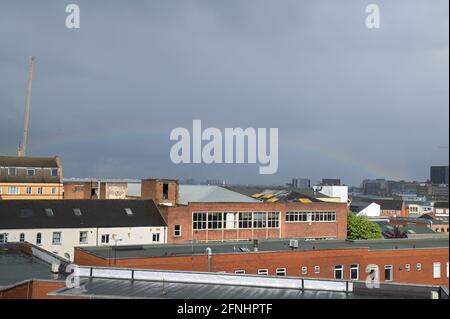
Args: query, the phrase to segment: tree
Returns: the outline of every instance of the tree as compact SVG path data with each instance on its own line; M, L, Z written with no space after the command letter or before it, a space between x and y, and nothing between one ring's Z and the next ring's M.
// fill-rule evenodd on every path
M347 238L351 240L379 239L383 238L381 229L377 224L372 222L365 216L357 216L352 213L348 213L347 228Z

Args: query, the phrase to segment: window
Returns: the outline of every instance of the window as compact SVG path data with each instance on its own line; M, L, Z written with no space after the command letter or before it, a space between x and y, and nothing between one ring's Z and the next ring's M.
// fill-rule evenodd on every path
M334 267L334 279L339 279L339 280L343 279L343 265L337 265L335 266Z
M193 213L193 229L206 229L207 225L207 213Z
M8 189L8 194L15 195L19 194L19 187L17 186L9 186Z
M286 276L286 268L277 268L276 271L276 275L279 276Z
M434 279L441 278L441 263L439 262L434 262L433 265L433 277Z
M78 208L74 208L73 211L74 215L80 217L78 216L82 216L82 213L80 209Z
M53 232L52 240L52 244L55 245L60 245L61 243L61 232Z
M240 212L239 215L239 228L251 228L252 226L252 213L250 212Z
M392 281L393 279L393 266L391 265L386 265L385 268L385 281Z
M286 222L311 222L309 221L316 222L332 222L336 221L336 212L319 212L316 211L312 212L286 212Z
M234 229L238 228L238 213L229 212L225 212L227 213L224 213L224 228L229 229Z
M422 269L422 264L421 263L417 263L416 265L416 269L417 271L421 271Z
M258 275L263 275L267 276L268 274L268 269L259 269L258 271Z
M163 199L168 199L169 195L169 185L168 183L164 183L163 186Z
M80 231L79 238L79 243L82 244L87 244L88 240L88 232L86 231Z
M3 244L8 242L8 233L0 233L0 244Z
M42 195L43 193L43 188L42 187L38 187L37 190L37 194Z
M50 217L54 216L53 210L50 208L45 208L45 212L46 216Z
M320 274L320 266L314 266L314 273L316 274Z
M51 193L52 195L56 195L57 193L57 188L56 187L52 187L51 189Z
M8 169L8 176L15 176L17 175L17 171L15 167L11 167L9 168Z
M132 212L131 208L125 208L125 211L128 216L132 216L133 214L133 210Z
M52 168L51 171L51 176L53 177L57 177L59 175L58 168Z
M405 270L406 272L410 272L410 268L411 268L410 264L405 264Z
M359 265L357 264L352 264L354 265L350 265L350 280L358 280L359 278Z
M25 242L25 233L20 233L19 240L21 242Z
M175 226L174 224L174 237L181 237L181 226L180 224L176 224Z
M221 229L223 225L222 217L222 213L208 213L208 229Z
M268 222L267 228L279 228L279 213L277 212L269 212L267 216Z
M266 213L260 212L257 212L253 213L253 228L266 228Z
M245 270L237 270L236 269L235 274L245 274L246 273Z
M37 233L36 236L36 245L41 245L42 241L42 235L41 233Z
M301 274L303 275L307 275L307 266L303 266L301 269Z
M26 193L27 195L31 195L32 193L32 187L26 187Z
M27 176L35 176L36 172L34 168L28 168L27 171Z
M110 243L109 242L109 234L103 234L101 237L101 243L106 244Z
M155 242L159 242L160 240L160 234L158 233L156 233L152 235L152 241Z

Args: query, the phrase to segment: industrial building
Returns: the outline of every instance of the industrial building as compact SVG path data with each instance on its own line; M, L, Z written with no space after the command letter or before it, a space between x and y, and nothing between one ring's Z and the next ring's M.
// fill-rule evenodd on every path
M78 247L75 251L75 261L77 265L90 266L168 270L210 271L240 274L274 276L284 276L341 280L365 280L371 271L378 272L381 282L439 285L448 286L449 266L449 243L448 237L439 239L410 239L355 241L309 241L292 239L213 243L122 247L112 256L107 247Z
M306 201L272 201L260 202L259 200L228 191L213 192L213 201L206 200L207 196L198 196L198 190L185 193L181 197L178 181L162 179L147 179L142 181L141 188L142 199L152 199L157 203L168 225L167 243L174 243L209 241L232 241L277 238L289 238L294 237L310 239L346 239L347 233L347 203L330 203L310 200Z

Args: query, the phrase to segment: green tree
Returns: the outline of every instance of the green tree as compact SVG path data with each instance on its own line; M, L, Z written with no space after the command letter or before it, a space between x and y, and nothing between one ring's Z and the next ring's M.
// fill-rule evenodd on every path
M383 238L381 230L377 223L372 222L365 216L357 216L352 213L348 213L347 230L347 238L351 240L359 240L374 239L378 239Z

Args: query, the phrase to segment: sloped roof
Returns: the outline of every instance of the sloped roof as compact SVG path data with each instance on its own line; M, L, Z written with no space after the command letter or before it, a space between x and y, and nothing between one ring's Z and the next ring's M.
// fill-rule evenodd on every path
M0 201L0 229L18 229L71 228L106 227L150 227L167 226L161 215L159 210L152 200L4 200ZM77 216L73 209L78 209L82 212ZM131 209L132 214L127 214L125 208ZM52 210L50 213L48 209Z
M179 185L179 204L186 205L190 202L259 202L259 201L250 197L230 190L219 186L197 185Z
M0 167L21 167L44 168L58 168L58 161L57 157L28 157L6 156L0 156Z

